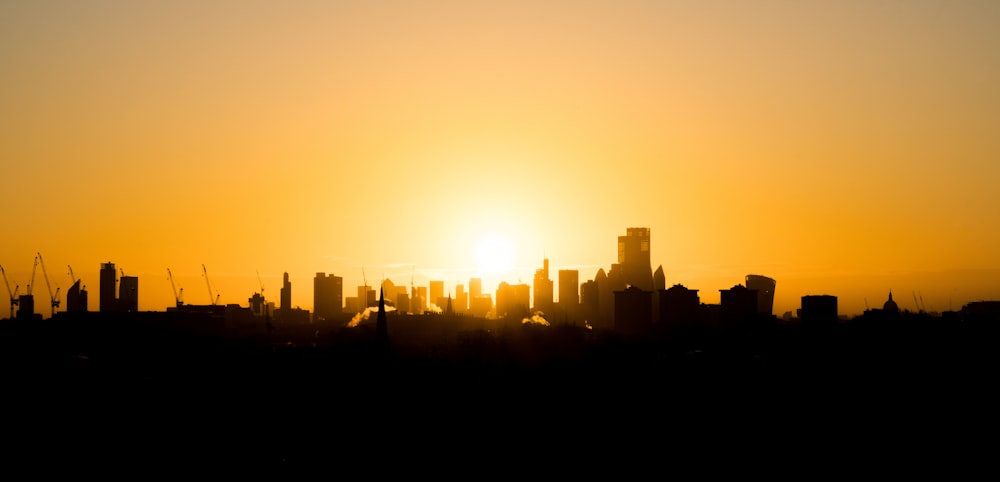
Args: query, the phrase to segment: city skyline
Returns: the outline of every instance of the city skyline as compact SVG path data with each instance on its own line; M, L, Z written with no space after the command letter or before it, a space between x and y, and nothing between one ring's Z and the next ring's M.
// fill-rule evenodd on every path
M424 298L408 312L444 311L443 299L464 296L460 312L472 311L472 300L463 293L474 283L496 305L505 286L525 285L531 311L567 316L567 308L562 305L562 298L568 296L572 299L571 317L578 322L589 321L579 312L585 284L617 269L621 286L610 288L617 291L631 285L649 292L674 286L697 290L702 304L717 305L722 302L722 293L734 287L745 287L759 292L758 311L769 315L797 317L803 298L829 296L842 299L836 292L783 293L783 282L759 273L749 273L731 284L712 287L693 286L671 280L661 265L657 266L655 277L650 244L656 238L648 227L627 227L624 236L617 236L618 262L599 267L592 277L578 268L558 267L545 258L536 266L532 279L506 279L503 272L512 272L515 268L496 264L497 250L502 251L510 247L498 245L496 237L478 247L477 256L485 256L478 268L462 271L469 274L469 278L450 280L430 278L423 269L418 283L416 267L410 267L410 284L384 275L369 278L362 269L361 280L356 286L344 281L352 278L341 273L317 271L308 280L292 290L294 277L286 271L276 276L281 282L278 296L266 291L265 278L257 271L255 285L245 297L237 299L224 298L203 263L201 272L202 295L185 294L184 287L178 280L188 282L195 278L184 275L175 278L174 271L167 267L164 283L143 283L143 291L138 290L139 276L127 275L124 268L111 261L101 262L97 292L73 303L58 282L52 283L40 252L35 255L30 278L36 285L18 283L17 272L12 276L4 269L4 280L14 295L32 294L34 298L33 311L44 316L43 309L52 305L50 315L58 311L163 311L182 302L188 305L251 305L253 298L272 303L274 307L302 309L322 318L360 313L373 306L381 287L387 284L410 297L407 303L413 303L413 296ZM912 291L912 304L906 299L905 292L896 289L896 299L905 311L937 313L958 310L965 304L981 301L993 301L995 297L950 301L946 309L935 307L936 295L930 293L926 302L923 291ZM864 310L853 312L840 308L839 315L848 318L858 316L871 308L878 308L893 291L890 287L885 294L864 300ZM78 298L81 287L88 294L86 281L68 264L67 273ZM332 299L323 300L324 307L317 311L316 304L321 282L324 297L339 296L340 306L330 305ZM164 298L160 284L169 285L170 301L157 305ZM36 291L42 279L45 283L46 292ZM11 314L18 309L13 303L8 303ZM389 304L395 304L394 293L390 293ZM484 245L495 251L483 253ZM775 304L776 299L794 300ZM313 303L296 303L307 298ZM630 276L635 282L625 282ZM359 301L364 294L367 300Z
M243 303L264 284L267 299L278 300L284 272L291 276L293 305L311 309L311 279L317 271L343 276L345 295L364 283L389 278L399 287L444 280L446 291L480 274L489 293L501 282L529 284L547 258L557 294L559 270L578 270L581 284L615 261L614 238L627 226L650 227L653 269L662 265L666 284L697 289L706 304L753 272L777 279L774 313L797 310L802 295L836 295L841 312L850 316L880 304L891 289L902 309L958 310L964 303L997 298L1000 285L1000 221L994 191L999 178L1000 68L993 46L1000 44L1000 3L961 1L795 3L697 2L405 2L173 2L158 4L53 1L0 3L0 155L4 160L5 236L0 237L0 259L12 287L29 283L35 253L43 253L53 290L69 291L68 267L88 286L90 309L96 307L99 264L110 261L140 282L139 310L161 310L174 303L168 269L190 303L208 304L215 290L221 303ZM48 314L47 289L35 280L36 313Z

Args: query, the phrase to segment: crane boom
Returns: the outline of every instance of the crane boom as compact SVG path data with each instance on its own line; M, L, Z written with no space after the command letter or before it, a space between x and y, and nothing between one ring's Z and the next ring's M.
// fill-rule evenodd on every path
M74 283L76 283L77 279L75 276L73 271L71 265L69 265L68 264L69 274L71 277L71 281Z
M6 288L8 292L10 300L10 319L14 319L14 307L18 305L17 292L19 287L15 288L15 290L11 291L7 277L5 271L0 264L0 275L2 275L5 283Z
M31 279L29 284L26 289L26 295L31 296L33 291L34 283L36 275L36 272L39 261L36 255L34 261Z
M47 274L42 256L40 253L36 253L37 257L38 264L40 264L42 268L43 274L50 297L51 309L52 316L54 316L55 310L60 306L60 301L58 298L59 289L58 285L55 293L53 293Z
M181 295L183 287L179 293L175 285L173 277L171 272L169 268L167 268L168 276L174 293L176 306L181 307L183 303Z
M218 293L214 299L212 297L213 291L208 277L207 270L204 264L202 264L203 270L203 274L206 280L206 284L208 288L210 299L212 305L217 305L219 297Z

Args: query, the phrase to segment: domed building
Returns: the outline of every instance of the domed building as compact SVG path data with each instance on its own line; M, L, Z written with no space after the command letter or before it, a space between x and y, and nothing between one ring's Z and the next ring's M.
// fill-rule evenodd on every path
M899 310L897 303L893 299L891 289L889 293L888 299L883 305L883 312L887 314L893 313L898 314Z

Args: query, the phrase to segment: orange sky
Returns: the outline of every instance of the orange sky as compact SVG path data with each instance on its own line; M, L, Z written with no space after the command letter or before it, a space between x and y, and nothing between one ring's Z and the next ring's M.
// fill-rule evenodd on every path
M276 300L282 272L290 272L294 305L312 309L312 276L321 271L344 276L345 290L389 276L397 285L443 278L448 289L477 273L477 243L491 233L508 239L514 251L510 269L488 275L484 288L492 290L500 280L529 282L546 255L553 269L579 268L581 282L616 261L616 238L632 226L651 227L653 268L663 264L668 284L682 283L710 302L751 272L777 278L776 313L796 309L803 294L839 295L841 313L850 314L883 302L890 288L903 308L914 309L914 293L937 311L1000 295L1000 203L995 194L1000 175L1000 28L1000 3L988 1L692 2L474 1L237 1L161 2L32 0L0 3L0 157L3 161L4 236L0 237L0 260L12 285L28 285L35 252L42 252L53 287L69 288L68 264L87 285L96 310L98 264L109 260L140 279L140 310L161 310L173 303L167 267L194 305L209 303L202 263L224 302L245 304L262 279L266 296ZM48 314L40 271L35 282L36 312Z

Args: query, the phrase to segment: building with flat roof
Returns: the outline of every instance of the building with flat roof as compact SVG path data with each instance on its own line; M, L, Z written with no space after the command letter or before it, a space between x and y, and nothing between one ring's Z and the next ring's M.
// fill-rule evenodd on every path
M624 282L630 286L635 286L646 291L653 291L653 272L651 267L650 246L650 228L641 228L633 227L626 230L626 236L618 236L618 263L621 267Z
M317 320L332 320L340 317L343 313L343 281L341 277L321 272L317 272L314 278L313 309L313 317Z

